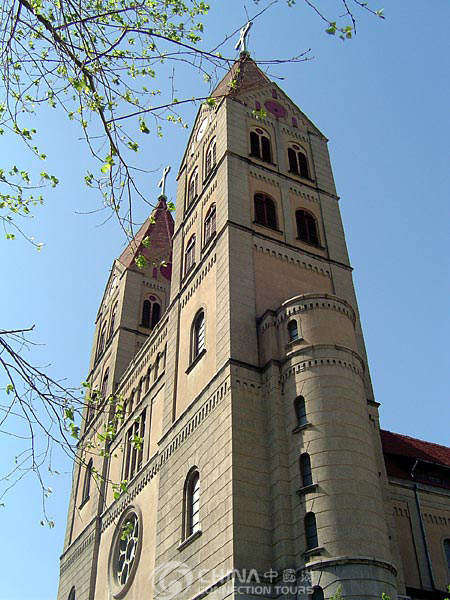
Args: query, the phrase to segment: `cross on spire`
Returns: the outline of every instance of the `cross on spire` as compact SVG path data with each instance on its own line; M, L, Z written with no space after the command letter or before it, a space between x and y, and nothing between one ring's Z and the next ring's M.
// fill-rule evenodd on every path
M165 196L165 190L166 178L171 169L171 167L170 166L166 166L163 171L163 173L161 179L158 184L158 187L162 188L161 189L161 196Z
M245 54L249 54L247 48L247 36L250 29L253 24L253 22L252 21L248 21L246 25L240 29L240 37L235 47L236 50L240 49L240 54L244 53Z

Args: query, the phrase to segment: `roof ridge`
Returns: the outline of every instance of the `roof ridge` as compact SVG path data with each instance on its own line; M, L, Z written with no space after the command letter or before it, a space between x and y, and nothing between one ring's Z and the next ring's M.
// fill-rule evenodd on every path
M450 446L445 446L447 445L440 444L419 438L418 438L404 434L393 432L385 429L381 429L382 432L388 433L392 435L399 436L399 437L417 441L422 443L431 445L435 446L439 448L443 448L449 450L450 450Z

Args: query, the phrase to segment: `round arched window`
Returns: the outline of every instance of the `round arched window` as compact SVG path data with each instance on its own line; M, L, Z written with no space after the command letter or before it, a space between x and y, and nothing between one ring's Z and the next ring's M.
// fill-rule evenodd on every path
M140 514L136 507L130 507L124 514L121 519L114 534L110 554L109 567L111 588L113 593L114 598L120 599L125 596L133 581L137 567L142 543L141 523Z

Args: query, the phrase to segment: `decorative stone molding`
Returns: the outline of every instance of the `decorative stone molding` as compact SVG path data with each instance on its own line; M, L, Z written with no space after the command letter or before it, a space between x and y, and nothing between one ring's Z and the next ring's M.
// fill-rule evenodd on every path
M289 136L297 139L308 145L309 145L309 141L306 135L305 135L301 133L297 130L286 127L283 127L282 130L285 134Z
M216 261L216 254L214 254L198 274L195 279L187 290L184 294L181 300L181 308L184 308L192 296L204 279L209 272Z
M277 324L280 325L287 319L296 314L318 309L333 310L347 316L351 321L354 326L356 322L356 315L351 305L346 301L336 296L329 294L303 294L285 301L277 311Z
M197 210L195 210L195 211L185 226L185 234L187 234L192 227L195 222L197 218Z
M254 172L249 169L249 176L253 177L254 178L265 182L276 187L280 187L280 185L279 181L278 181L260 173Z
M310 201L320 204L320 201L318 196L309 194L303 191L290 186L289 188L289 192L297 196L299 196Z
M448 526L450 526L450 518L445 517L445 516L428 513L422 513L425 522L432 524Z
M210 185L208 182L207 187L210 187L209 188L205 194L203 194L202 204L203 208L209 201L213 193L217 187L217 179L213 179Z
M61 556L60 573L61 575L80 557L93 542L95 538L95 529L84 539L80 541L80 543L74 547L70 546L67 552Z
M342 346L320 344L322 345L311 346L305 347L288 356L287 362L290 363L280 377L283 384L293 375L310 370L325 367L337 367L350 370L363 378L364 374L364 363L362 359L357 353L350 349ZM290 365L294 359L311 350L334 350L343 351L349 354L359 362L360 366L349 360L339 359L334 356L330 357L310 358L306 360L299 360L299 362L291 366Z
M391 572L395 577L397 574L397 569L394 564L374 557L360 556L341 556L332 558L320 560L308 563L307 566L308 570L316 571L320 571L325 568L338 566L353 565L365 565L377 567L385 569Z
M290 251L283 247L283 252L276 250L266 242L258 241L258 243L254 243L254 251L260 253L268 255L272 258L293 264L300 268L305 269L326 277L331 278L330 271L319 266L321 263L311 260L308 256L308 262L298 259L298 251Z

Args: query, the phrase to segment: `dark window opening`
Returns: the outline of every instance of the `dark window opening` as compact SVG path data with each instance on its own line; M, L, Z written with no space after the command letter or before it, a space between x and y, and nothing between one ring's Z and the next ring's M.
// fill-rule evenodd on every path
M310 213L304 209L296 210L296 218L298 237L300 240L319 247L319 240L317 224L315 217Z
M150 326L151 310L151 304L149 300L145 300L143 304L142 317L142 326L145 327L149 328Z
M270 139L264 134L263 130L258 130L258 132L254 131L250 132L250 141L251 155L256 157L266 162L272 162L272 158L271 145Z
M447 564L447 566L450 572L450 539L445 539L444 542L444 548Z
M88 463L86 467L83 486L82 497L82 504L88 500L90 496L90 488L91 480L93 465L93 459L91 458Z
M195 234L190 239L187 245L185 255L185 275L191 270L194 265L195 261Z
M309 171L308 160L305 154L295 148L288 148L289 171L302 177L309 179L310 177Z
M209 174L213 169L216 163L216 138L213 138L208 148L206 156L206 176L210 175Z
M188 187L188 205L192 203L197 196L198 194L198 169L196 168L190 179Z
M297 340L299 336L298 333L298 326L296 321L295 320L291 320L288 324L288 328L287 326L289 337L289 341L291 342Z
M312 596L312 600L324 600L324 595L323 591L321 587L314 587L314 590Z
M254 195L255 221L256 223L273 229L277 229L277 220L275 202L268 196L265 194L259 193Z
M145 409L129 429L127 433L125 458L123 479L129 481L138 472L142 465L145 433Z
M204 240L205 244L211 239L216 232L216 208L215 204L213 204L207 214L205 219L204 230Z
M300 471L302 483L302 488L313 484L312 473L310 458L309 453L305 453L300 456Z
M294 404L296 418L297 422L297 426L301 426L307 424L307 416L305 403L305 399L301 396L300 396L295 399Z
M311 512L306 514L304 522L305 528L306 539L307 551L318 547L318 540L316 520L315 514Z
M160 316L161 308L159 304L155 302L152 307L151 327L154 328L160 319Z

